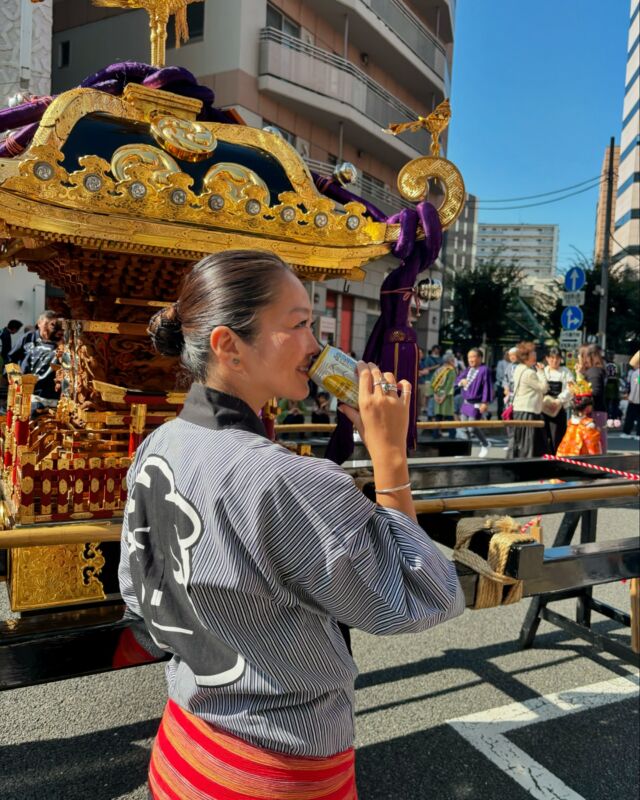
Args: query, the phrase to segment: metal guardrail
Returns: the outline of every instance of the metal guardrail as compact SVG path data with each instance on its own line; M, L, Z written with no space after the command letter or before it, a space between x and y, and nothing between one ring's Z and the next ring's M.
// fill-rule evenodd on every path
M395 0L362 0L379 19L395 32L405 45L445 83L445 88L449 86L449 73L445 49L405 4Z
M260 45L259 76L270 75L309 90L319 95L338 100L350 106L381 127L386 128L390 123L414 121L419 117L418 112L406 105L349 61L328 51L272 28L261 29ZM421 155L424 150L425 133L404 133L399 138Z

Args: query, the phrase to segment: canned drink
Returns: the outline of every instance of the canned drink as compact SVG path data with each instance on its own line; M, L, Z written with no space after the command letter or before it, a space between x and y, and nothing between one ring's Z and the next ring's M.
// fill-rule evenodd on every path
M358 409L359 379L357 371L357 361L337 348L330 345L326 345L310 368L308 373L310 378L317 384L325 389L342 402L354 408Z

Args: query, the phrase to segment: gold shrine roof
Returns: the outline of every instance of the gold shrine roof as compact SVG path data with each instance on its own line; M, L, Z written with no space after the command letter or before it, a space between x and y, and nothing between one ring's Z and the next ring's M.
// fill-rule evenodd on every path
M246 126L196 121L201 101L129 83L121 97L82 87L63 93L50 104L29 147L18 157L0 160L0 266L24 260L37 270L38 252L50 253L52 245L69 244L84 251L124 253L194 261L209 253L228 248L256 248L274 251L306 277L363 277L362 265L387 253L398 234L398 226L372 221L359 201L340 206L318 192L304 160L280 135ZM73 271L74 259L69 260L67 269Z

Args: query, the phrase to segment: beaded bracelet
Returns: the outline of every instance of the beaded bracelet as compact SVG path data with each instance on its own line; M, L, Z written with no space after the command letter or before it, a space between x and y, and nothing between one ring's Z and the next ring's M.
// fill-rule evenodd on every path
M386 489L375 489L375 494L391 494L403 490L411 488L411 482L406 483L406 484Z

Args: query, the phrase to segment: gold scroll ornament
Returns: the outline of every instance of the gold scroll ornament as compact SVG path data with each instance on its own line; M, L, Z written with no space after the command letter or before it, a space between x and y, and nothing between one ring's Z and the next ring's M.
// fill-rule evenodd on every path
M448 125L451 114L449 101L444 99L431 114L411 122L391 124L385 132L396 135L409 131L428 130L432 139L430 148L431 156L423 156L409 162L400 170L397 180L397 186L402 197L411 202L416 203L427 198L429 191L429 181L433 179L439 180L444 189L444 199L438 211L439 216L443 229L450 227L461 213L465 200L465 186L461 173L452 162L440 156L440 147L439 138Z
M196 162L208 158L215 149L217 144L216 138L210 129L200 123L168 115L159 115L152 120L150 128L152 134L158 144L174 156L180 159L192 162Z

